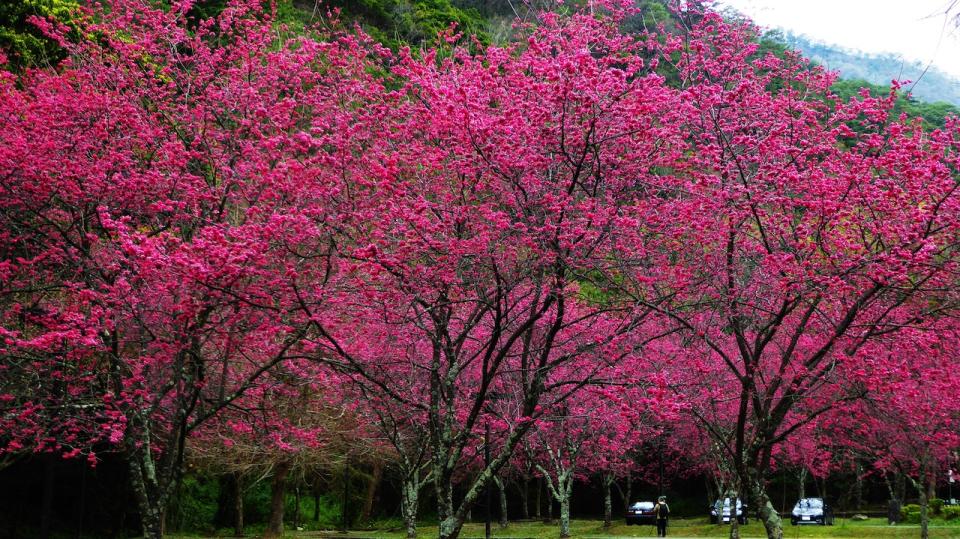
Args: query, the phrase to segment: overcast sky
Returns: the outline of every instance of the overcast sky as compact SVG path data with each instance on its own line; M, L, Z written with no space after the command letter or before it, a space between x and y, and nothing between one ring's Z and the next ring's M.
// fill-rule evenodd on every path
M951 0L717 0L717 7L733 7L751 18L762 27L784 29L827 43L871 53L891 53L901 55L906 59L930 63L960 79L960 30L944 16L944 12Z

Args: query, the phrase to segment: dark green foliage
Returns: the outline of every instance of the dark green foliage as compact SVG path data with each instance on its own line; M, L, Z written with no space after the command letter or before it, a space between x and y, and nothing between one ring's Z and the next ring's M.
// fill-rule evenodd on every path
M325 493L320 496L319 513L319 520L314 514L314 499L312 495L307 495L306 490L301 498L301 522L316 522L315 527L331 529L339 527L342 523L341 497L333 492ZM295 497L288 496L286 510L287 521L292 519L294 509Z
M910 524L918 524L920 521L920 515L921 507L916 504L906 504L901 509L901 521Z
M896 115L905 114L909 116L922 118L925 129L943 127L947 116L960 114L960 108L949 103L941 102L930 103L916 100L901 94L895 104L893 112ZM888 86L886 87L861 80L840 79L833 85L832 89L841 99L846 100L858 96L864 88L872 97L880 97L888 95L890 90Z
M452 0L326 0L319 2L312 0L276 0L275 4L278 21L290 27L294 31L303 31L304 27L325 17L328 10L339 9L342 21L347 24L359 24L370 34L381 42L394 48L402 44L420 45L432 43L439 32L448 28L451 22L456 22L459 30L467 34L475 34L484 38L486 21L475 8L457 6ZM190 14L198 19L214 17L226 7L228 0L197 0Z
M66 55L56 42L48 38L32 23L28 19L33 16L66 23L70 22L75 15L77 2L73 0L9 0L0 2L0 47L8 57L9 67L18 70L28 67L59 63Z
M221 496L221 489L226 487L226 483L215 476L200 473L196 474L185 474L167 513L168 530L177 532L211 534L216 532L217 527L230 528L232 522L226 522L222 515L218 519L218 505L233 503L230 496ZM336 528L342 523L341 493L333 486L331 491L324 493L320 496L319 521L314 520L314 498L308 489L302 488L300 502L300 523L309 527ZM269 480L244 488L244 521L251 530L260 529L269 519L271 493ZM293 484L287 490L285 513L285 522L293 523L296 499ZM358 497L362 486L358 482L355 488ZM361 501L357 498L353 504L355 510Z
M168 509L167 521L170 528L177 531L206 532L213 532L214 517L217 511L217 501L219 494L219 485L217 479L203 475L191 475L183 477L176 496Z
M944 500L937 498L931 498L928 503L930 511L933 516L939 516L942 514L942 510L944 506Z
M448 28L451 22L457 23L458 30L468 35L478 35L482 41L486 39L485 32L486 22L476 9L459 7L450 0L331 0L326 6L339 7L345 22L359 22L367 32L388 46L396 47L402 44L420 45L432 43L439 32Z
M264 523L268 522L271 502L270 487L268 479L267 481L261 481L255 485L244 489L243 503L244 509L244 522L249 524Z
M223 11L227 4L228 0L197 0L188 14L197 19L206 19L214 17Z

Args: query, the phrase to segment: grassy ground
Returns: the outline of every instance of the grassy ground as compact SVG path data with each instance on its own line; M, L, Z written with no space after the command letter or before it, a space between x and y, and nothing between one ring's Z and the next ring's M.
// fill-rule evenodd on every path
M826 539L874 539L913 539L919 537L919 526L903 524L889 527L884 519L872 519L861 522L837 519L835 526L790 526L788 522L784 530L785 539L815 538ZM610 529L604 530L599 520L573 520L571 525L573 538L602 539L645 537L656 537L656 529L652 526L628 526L618 522ZM707 537L720 538L728 536L729 527L707 524L704 519L672 519L667 535L676 539ZM558 529L556 524L544 524L537 522L518 522L501 531L494 522L492 537L503 539L557 539ZM402 539L406 536L401 529L370 531L352 531L347 534L337 532L312 531L290 532L285 536L292 538ZM960 522L935 521L930 528L930 537L939 539L960 538ZM746 538L764 538L765 534L761 524L752 521L748 526L741 526L741 535ZM466 539L482 538L484 534L483 524L472 523L465 526L461 538ZM419 529L421 539L435 538L436 527L424 524Z

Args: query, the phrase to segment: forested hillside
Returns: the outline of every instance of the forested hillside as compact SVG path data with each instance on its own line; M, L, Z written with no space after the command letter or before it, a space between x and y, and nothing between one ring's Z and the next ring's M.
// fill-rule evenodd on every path
M869 54L815 41L804 36L791 33L774 33L769 37L782 40L793 48L799 50L812 60L823 65L829 69L839 71L845 79L866 81L879 85L888 85L892 79L909 80L915 83L908 86L916 99L928 102L947 102L960 106L960 81L932 66L920 62L910 61L893 54Z
M516 0L291 0L280 0L277 5L279 19L297 31L324 19L328 11L339 12L342 24L358 24L369 34L394 50L403 44L419 45L432 44L439 32L454 22L463 33L475 35L483 42L503 42L509 38L512 23L517 16L525 17L531 7L541 8L551 3L546 0L527 2ZM898 111L923 118L927 126L942 126L946 115L959 112L960 83L937 70L917 63L909 63L891 55L867 55L816 42L800 35L769 32L763 38L763 49L779 54L790 48L800 51L816 63L840 72L842 78L833 89L842 97L849 98L866 87L875 97L889 92L889 82L895 78L920 81L905 88L913 97L900 99ZM29 16L51 17L68 23L76 0L26 0L0 6L0 47L9 51L9 66L15 69L27 65L58 61L60 55L55 44L46 38L28 20ZM643 14L636 23L638 27L675 23L665 0L637 0L643 7ZM198 0L193 7L197 15L212 16L224 9L227 0Z

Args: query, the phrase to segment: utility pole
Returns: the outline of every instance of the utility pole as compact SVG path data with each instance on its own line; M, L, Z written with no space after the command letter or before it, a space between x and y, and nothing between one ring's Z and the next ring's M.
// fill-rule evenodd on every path
M491 512L492 498L491 499L492 490L491 486L492 481L488 481L486 487L485 539L490 539L491 535ZM489 422L486 422L485 426L484 441L484 457L485 467L489 470L490 460L490 449L489 445L490 429Z
M659 496L664 496L663 481L663 474L664 470L663 457L663 439L661 434L660 442L659 455L659 478L658 482Z

